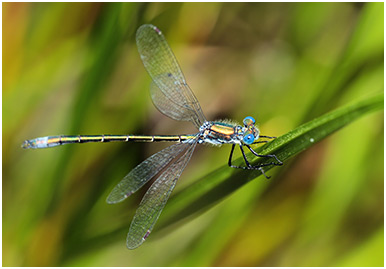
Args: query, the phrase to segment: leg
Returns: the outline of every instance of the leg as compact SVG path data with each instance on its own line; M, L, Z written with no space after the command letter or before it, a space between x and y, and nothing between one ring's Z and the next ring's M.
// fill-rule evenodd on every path
M232 167L232 168L249 169L251 168L248 168L252 166L250 164L247 160L245 156L245 154L240 144L240 148L243 155L245 162L247 166L246 167L242 166L238 166L232 165L232 159L235 146L235 144L232 144L231 152L229 158L228 162L228 166Z
M269 155L261 155L255 152L249 145L245 145L255 156L260 157L275 158L275 161L276 159L277 163L272 162L266 165L274 165L281 166L283 163L278 159L276 155L273 154ZM264 166L266 166L265 164Z
M259 138L276 139L275 138L277 137L265 136L260 135ZM265 141L260 141L254 142L251 144L266 143L271 141L263 140Z
M235 144L232 144L232 146L228 162L228 166L234 168L239 168L237 167L232 165L232 159L233 153L235 146Z
M260 135L259 137L273 139L278 137L270 136L264 136Z
M243 168L245 169L249 169L260 170L263 175L268 179L270 178L270 177L266 175L262 167L266 166L271 165L271 163L267 164L261 164L254 166L251 165L247 159L245 155L245 153L243 149L242 145L239 145L244 159L247 166L247 167Z
M261 141L253 142L252 144L264 143L271 142L269 141L263 140L265 141Z
M245 167L243 166L236 166L232 165L232 161L233 153L235 146L235 144L233 144L231 150L230 157L229 155L228 165L233 168L248 169L253 169L260 170L263 175L268 179L271 178L267 176L262 168L263 166L272 165L270 164L264 164L256 166L252 166L247 159L243 150L242 145L239 145L246 165Z

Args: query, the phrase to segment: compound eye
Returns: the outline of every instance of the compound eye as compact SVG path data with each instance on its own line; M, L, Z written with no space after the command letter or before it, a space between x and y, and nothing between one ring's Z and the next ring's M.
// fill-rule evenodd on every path
M255 119L253 117L249 116L247 116L243 121L244 125L256 124L255 123Z
M249 144L248 145L253 143L255 139L254 135L250 134L248 134L244 136L243 140L245 144Z

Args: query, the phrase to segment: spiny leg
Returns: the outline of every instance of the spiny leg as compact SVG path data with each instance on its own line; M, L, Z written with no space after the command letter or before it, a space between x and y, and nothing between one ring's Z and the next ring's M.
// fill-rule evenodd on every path
M274 158L277 162L277 163L272 162L266 165L272 165L281 166L283 163L278 159L276 155L272 154L267 155L263 155L259 154L252 149L249 145L245 145L255 156L260 157ZM266 166L265 164L264 166Z
M232 146L228 162L228 166L235 168L248 169L248 170L252 169L256 169L260 170L263 175L268 179L271 178L267 176L262 168L263 166L272 165L270 164L264 164L256 166L252 166L247 159L245 155L245 153L242 147L242 145L239 145L245 162L247 166L238 166L232 165L232 159L235 146L235 144L232 144Z
M244 151L243 152L242 147L241 149L245 162L247 166L246 167L244 166L238 166L232 165L232 160L234 149L236 144L232 144L232 146L228 162L228 166L232 167L233 168L250 169L251 166L247 159L246 159Z
M254 166L251 165L247 159L242 145L239 145L241 151L245 162L246 164L248 166L243 169L249 169L260 170L263 175L268 179L270 178L270 177L266 175L262 167L270 165L271 164L261 164Z

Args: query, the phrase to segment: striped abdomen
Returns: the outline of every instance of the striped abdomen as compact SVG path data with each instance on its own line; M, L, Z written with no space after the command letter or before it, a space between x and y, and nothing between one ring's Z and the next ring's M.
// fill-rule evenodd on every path
M76 136L50 136L37 138L30 140L26 140L22 145L23 148L45 148L59 146L65 144L77 143L100 142L127 142L131 141L140 142L183 142L187 140L193 139L196 135L156 135L152 136L130 135L80 135Z

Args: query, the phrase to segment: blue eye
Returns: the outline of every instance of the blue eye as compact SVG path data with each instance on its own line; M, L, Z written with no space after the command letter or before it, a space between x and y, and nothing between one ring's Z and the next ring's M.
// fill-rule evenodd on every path
M249 122L252 122L252 124L255 124L255 119L253 117L249 116L247 116L243 121L244 124L247 125L248 125Z
M244 143L247 144L252 144L254 142L255 138L252 134L247 134L249 135L245 135L243 139Z

